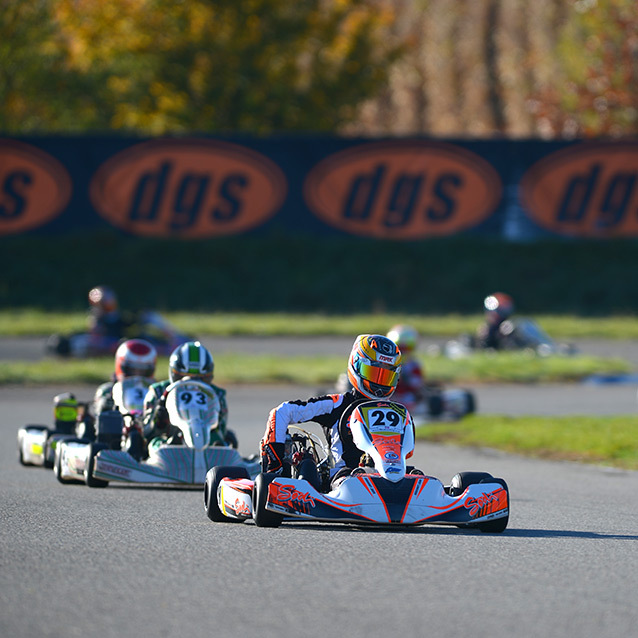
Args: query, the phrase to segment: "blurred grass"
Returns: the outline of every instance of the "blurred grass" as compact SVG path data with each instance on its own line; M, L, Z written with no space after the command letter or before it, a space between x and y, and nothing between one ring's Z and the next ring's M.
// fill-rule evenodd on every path
M167 312L162 315L179 330L190 334L226 336L237 335L277 336L284 335L333 335L354 336L358 334L375 332L385 334L391 326L400 323L407 323L415 327L423 337L455 337L462 333L473 333L482 320L482 315L464 315L456 314L436 315L390 314L384 313L344 315L280 313L207 313ZM567 340L581 338L633 339L638 337L638 319L629 315L595 319L564 315L535 315L534 319L555 340ZM0 336L42 336L51 334L84 331L87 326L87 315L83 313L46 312L38 309L0 309Z
M416 437L420 440L465 446L495 448L505 452L552 460L562 460L607 465L625 469L638 470L638 416L533 416L513 417L498 415L474 414L454 423L432 423L418 428Z
M449 383L544 383L577 381L592 374L619 374L631 371L628 363L618 359L585 356L540 358L521 353L503 353L498 355L478 354L462 360L451 360L441 356L419 356L429 379ZM329 388L333 386L339 374L345 370L347 355L305 356L282 356L274 354L221 353L215 355L215 380L221 385L241 383L290 383ZM51 383L98 384L110 378L113 370L112 356L87 360L45 358L36 362L6 361L0 368L0 384L47 384ZM157 368L158 376L164 379L168 368L168 358L159 358Z

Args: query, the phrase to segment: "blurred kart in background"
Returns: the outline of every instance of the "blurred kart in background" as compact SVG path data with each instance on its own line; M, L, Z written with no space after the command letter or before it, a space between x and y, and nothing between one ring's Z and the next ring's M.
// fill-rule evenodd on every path
M559 343L552 339L533 319L521 317L503 321L499 328L499 347L497 351L508 351L523 350L531 352L539 356L551 356L555 355L570 356L577 354L575 345ZM469 356L473 353L488 350L482 347L475 335L469 334L463 334L454 340L450 340L443 346L442 350L434 346L428 348L429 354L442 354L451 359L459 359Z
M46 352L50 355L75 358L86 358L96 356L114 355L121 342L126 339L139 338L146 340L154 346L160 356L169 356L172 351L184 342L194 340L194 336L184 334L179 331L158 313L154 311L143 311L138 315L134 324L128 329L125 336L118 337L89 332L78 332L65 335L54 334L49 337L46 343Z

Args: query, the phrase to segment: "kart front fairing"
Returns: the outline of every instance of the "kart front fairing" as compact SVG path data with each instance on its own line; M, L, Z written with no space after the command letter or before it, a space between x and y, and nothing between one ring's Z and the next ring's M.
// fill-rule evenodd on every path
M266 509L289 518L320 521L388 525L418 525L433 524L469 526L507 516L509 509L507 490L499 482L470 485L460 496L453 497L448 495L442 483L437 478L419 475L407 475L395 484L376 473L362 472L345 478L330 493L320 493L307 481L300 479L275 478L268 486ZM253 482L246 479L222 479L218 493L218 503L221 511L228 517L243 520L252 515L252 494Z
M236 466L245 466L252 477L260 471L260 463L244 460L233 447L215 446L199 450L181 445L163 445L151 450L148 460L138 461L126 452L118 450L103 450L98 453L94 463L93 476L102 480L132 483L167 483L189 485L203 484L208 470L215 465Z

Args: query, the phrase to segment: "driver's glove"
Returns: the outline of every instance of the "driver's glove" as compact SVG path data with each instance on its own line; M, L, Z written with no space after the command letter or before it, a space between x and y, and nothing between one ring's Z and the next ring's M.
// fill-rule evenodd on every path
M262 469L266 472L280 474L283 472L283 462L285 450L285 443L274 442L272 443L267 443L262 445Z

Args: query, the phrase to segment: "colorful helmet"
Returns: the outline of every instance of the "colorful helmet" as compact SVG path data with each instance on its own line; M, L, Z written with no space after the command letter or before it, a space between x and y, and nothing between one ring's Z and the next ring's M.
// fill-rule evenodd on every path
M417 330L411 326L401 324L393 326L386 336L391 340L395 342L404 356L412 352L416 349L419 336Z
M176 348L169 357L169 378L172 383L186 376L209 383L212 381L214 372L214 362L211 353L198 341L191 341L183 344Z
M127 377L138 376L149 378L154 377L157 358L157 352L154 346L145 340L139 339L130 339L122 343L118 348L115 355L115 375L118 381Z
M71 393L67 392L55 396L53 401L54 405L54 419L56 423L61 422L75 422L77 418L79 405L75 396Z
M90 306L96 310L100 314L107 314L116 311L118 308L118 303L117 298L113 290L107 286L98 286L90 289L88 296Z
M488 296L484 299L484 308L487 319L493 322L496 321L503 321L511 316L514 310L514 303L512 298L508 294L496 292Z
M384 336L364 334L357 337L354 343L348 362L348 379L355 389L365 396L371 399L386 398L392 396L397 384L401 368L401 352L395 342Z

